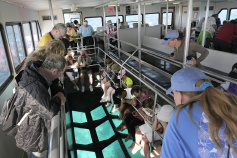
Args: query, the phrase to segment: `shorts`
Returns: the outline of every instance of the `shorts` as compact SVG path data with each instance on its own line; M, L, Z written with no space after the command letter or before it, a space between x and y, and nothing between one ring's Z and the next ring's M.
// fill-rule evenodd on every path
M146 123L140 126L139 127L140 131L141 129L142 134L146 135L146 136L150 143L151 141L152 143L152 131L151 127L147 124ZM154 133L154 141L161 140L160 136L155 132ZM161 136L163 137L162 134Z
M74 77L72 74L74 73L72 72L66 72L66 74L71 81L72 81L79 78L79 74L77 72L77 76Z
M82 68L80 69L80 73L87 74L92 74L92 71L90 67L88 68Z

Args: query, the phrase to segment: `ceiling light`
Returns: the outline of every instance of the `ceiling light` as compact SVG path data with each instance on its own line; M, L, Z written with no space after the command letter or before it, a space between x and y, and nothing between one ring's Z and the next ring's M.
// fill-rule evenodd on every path
M180 2L174 2L176 3L172 3L175 4L180 4Z
M108 7L115 7L116 5L112 5L108 5ZM119 6L121 5L117 5L118 6Z

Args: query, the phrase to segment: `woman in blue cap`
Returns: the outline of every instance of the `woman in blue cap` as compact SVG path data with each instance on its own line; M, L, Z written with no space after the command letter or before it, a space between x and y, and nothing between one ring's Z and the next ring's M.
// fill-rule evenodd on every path
M164 158L173 158L178 157L182 158L187 157L191 158L208 157L218 158L222 157L224 158L237 157L237 141L236 143L237 135L237 97L232 94L222 91L213 87L205 74L196 68L187 67L174 73L171 79L171 86L166 93L169 94L173 91L175 103L177 106L176 110L173 112L169 122L163 142L161 157Z
M170 57L173 59L178 61L183 62L184 57L185 40L183 40L183 33L175 30L170 30L172 31L167 32L163 40L162 45L166 45L170 47L170 48L174 48L174 57ZM209 53L209 51L205 48L201 46L195 42L190 42L189 44L188 55L190 58L191 59L187 59L187 64L191 66L195 66L199 67L201 66L200 63L201 62L206 58ZM201 54L201 55L198 59L197 56L197 52Z

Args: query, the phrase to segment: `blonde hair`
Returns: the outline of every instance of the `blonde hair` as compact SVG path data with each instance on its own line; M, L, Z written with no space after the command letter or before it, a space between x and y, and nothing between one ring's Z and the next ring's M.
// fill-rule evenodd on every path
M58 40L53 39L55 40L51 40L46 43L45 46L41 47L37 50L29 55L26 59L25 62L25 66L28 62L32 61L36 61L38 60L43 62L46 58L48 56L51 54L58 54L63 56L64 54L65 47L62 41Z
M219 135L219 131L221 127L225 124L225 130L227 133L227 139L230 146L235 153L237 153L237 151L233 145L232 138L233 138L237 139L237 128L236 124L237 120L237 97L231 93L225 92L213 87L208 87L202 92L179 92L187 96L190 98L188 102L177 106L177 114L176 119L178 122L178 116L181 110L185 108L185 107L189 105L189 109L188 112L190 120L198 127L194 122L191 115L191 110L193 106L193 103L199 100L201 100L201 101L200 105L203 111L208 117L209 120L208 131L212 141L213 141L216 146L223 149L223 145L220 139ZM200 80L196 83L196 87L200 87L201 84L208 80Z

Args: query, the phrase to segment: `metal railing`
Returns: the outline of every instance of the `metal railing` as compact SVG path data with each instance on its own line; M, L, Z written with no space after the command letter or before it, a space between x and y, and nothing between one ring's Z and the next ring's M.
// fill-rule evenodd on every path
M51 125L49 133L49 147L48 158L67 158L68 156L68 144L66 128L65 117L65 105L61 105L61 108L57 115L54 116L51 121Z

